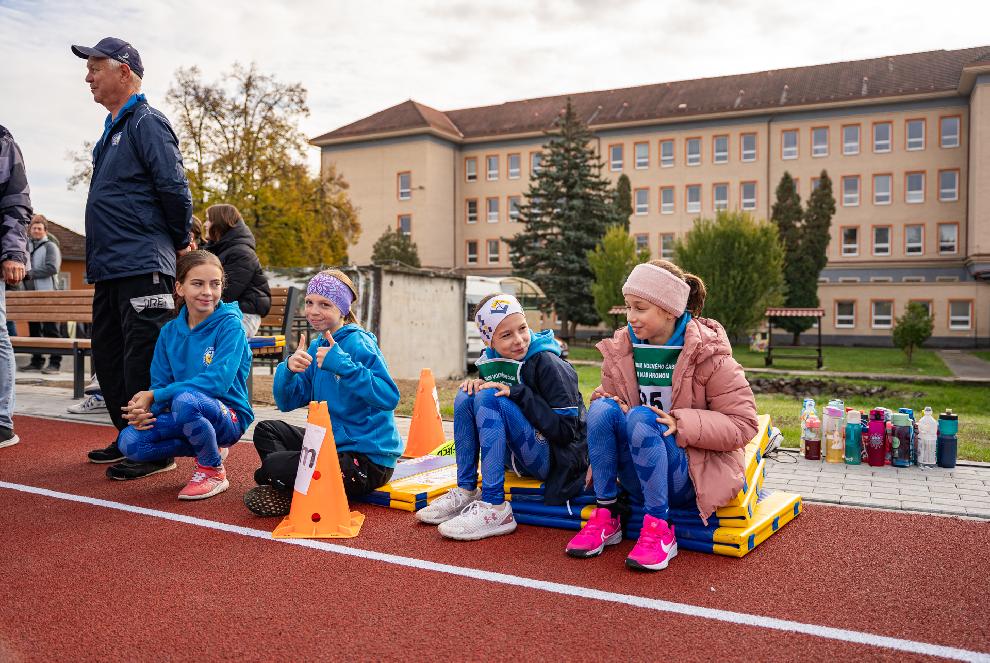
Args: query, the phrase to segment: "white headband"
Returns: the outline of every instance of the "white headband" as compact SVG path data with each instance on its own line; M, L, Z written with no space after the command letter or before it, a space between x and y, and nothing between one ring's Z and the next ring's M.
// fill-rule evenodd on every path
M477 310L475 317L475 321L481 334L487 345L491 345L493 335L501 322L508 316L515 313L524 313L523 309L516 298L511 295L499 294L493 297Z

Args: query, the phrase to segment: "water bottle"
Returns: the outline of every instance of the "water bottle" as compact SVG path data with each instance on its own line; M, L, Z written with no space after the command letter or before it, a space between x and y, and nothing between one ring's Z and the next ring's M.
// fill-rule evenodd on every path
M825 460L829 463L839 463L843 462L844 451L842 422L843 418L843 410L835 405L829 405L823 410L822 429L822 439L825 450Z
M893 427L891 439L892 455L892 466L900 468L905 468L911 466L911 450L913 434L913 425L908 415L902 412L892 413L892 423Z
M886 408L879 408L883 410L884 416L884 426L885 430L884 445L884 465L892 465L892 444L893 426L891 417L892 415L892 411Z
M933 467L936 463L936 446L938 431L938 424L932 415L932 407L924 407L924 414L918 423L918 444L917 457L919 465L923 467Z
M939 415L938 424L937 446L936 453L938 467L954 468L956 463L957 447L958 416L948 409Z
M806 421L809 415L816 415L815 404L814 399L806 398L803 401L800 417L801 433L800 452L803 456L805 452L804 444L805 436Z
M820 460L821 456L821 423L816 415L812 413L807 417L803 434L803 438L804 455L807 460Z
M846 413L845 440L845 455L844 459L846 464L855 465L861 464L862 448L862 436L861 413L855 410L851 410Z
M869 413L867 455L869 465L873 467L882 467L884 463L885 428L884 413L882 409L873 409Z
M913 465L917 463L917 447L918 441L917 424L915 418L913 409L909 408L899 408L899 412L907 415L911 421L912 431L911 444L910 463Z

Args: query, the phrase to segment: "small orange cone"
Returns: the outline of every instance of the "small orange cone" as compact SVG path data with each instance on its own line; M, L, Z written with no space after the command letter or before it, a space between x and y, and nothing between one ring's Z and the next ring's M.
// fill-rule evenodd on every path
M363 514L349 510L326 402L310 402L300 461L289 514L272 533L273 538L352 538L358 535L365 518Z
M418 457L426 455L446 441L443 430L438 395L434 378L430 368L422 369L414 405L413 416L404 453L404 457Z

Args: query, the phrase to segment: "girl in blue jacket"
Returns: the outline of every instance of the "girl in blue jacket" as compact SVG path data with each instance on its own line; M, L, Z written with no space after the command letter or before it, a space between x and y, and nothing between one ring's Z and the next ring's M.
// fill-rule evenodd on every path
M255 417L247 397L247 381L251 365L251 352L241 326L241 313L236 304L221 303L224 275L219 260L209 252L198 250L182 256L176 264L176 294L184 303L177 317L163 326L156 344L151 367L151 389L136 393L124 409L124 418L131 424L120 434L119 445L122 453L132 461L147 462L178 456L195 456L196 468L192 478L178 496L180 500L203 500L229 488L223 463L228 447L237 442ZM174 469L175 463L158 471Z
M454 401L455 450L458 473L457 486L416 514L420 521L438 525L441 536L461 540L474 540L513 532L517 526L509 503L504 500L505 468L510 467L518 474L535 477L545 481L544 503L560 506L583 489L588 464L583 401L578 388L578 377L572 366L560 357L561 350L551 331L531 332L520 304L513 296L499 293L481 301L474 317L487 348L477 363L481 379L465 380ZM478 490L478 462L480 450L482 485Z
M394 410L399 401L399 391L391 377L374 335L360 327L352 310L357 293L350 279L340 270L324 270L312 278L307 287L305 312L309 325L321 335L307 346L305 334L301 336L295 353L277 366L273 387L277 407L285 412L306 406L312 401L326 401L329 412L346 494L351 498L363 496L388 482L403 448L394 420ZM260 422L254 432L254 443L262 462L254 476L259 486L248 491L244 498L245 505L255 514L263 516L288 515L305 429L276 420Z

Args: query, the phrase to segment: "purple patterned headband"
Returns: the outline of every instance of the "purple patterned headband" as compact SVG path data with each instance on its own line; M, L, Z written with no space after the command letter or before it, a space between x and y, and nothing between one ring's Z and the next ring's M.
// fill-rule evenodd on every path
M309 281L306 294L315 294L324 297L332 302L340 311L342 316L346 316L350 311L351 304L354 300L354 296L350 288L340 280L332 275L320 272Z

